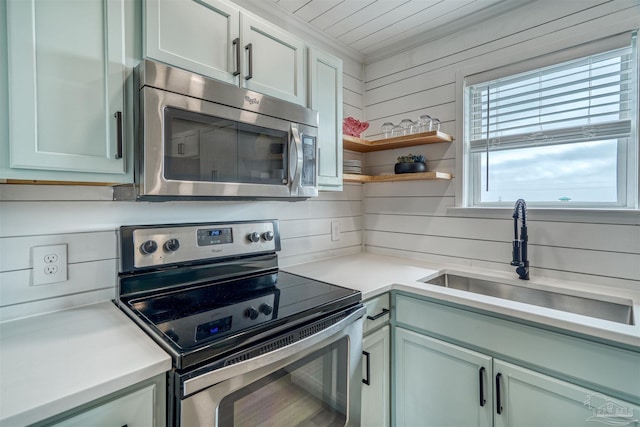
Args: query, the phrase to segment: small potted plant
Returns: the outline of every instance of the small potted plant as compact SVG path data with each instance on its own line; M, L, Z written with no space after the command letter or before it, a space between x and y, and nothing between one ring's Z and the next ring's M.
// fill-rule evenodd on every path
M424 172L428 169L426 169L426 158L422 155L415 155L409 154L405 156L399 156L395 165L394 170L396 174L411 173Z

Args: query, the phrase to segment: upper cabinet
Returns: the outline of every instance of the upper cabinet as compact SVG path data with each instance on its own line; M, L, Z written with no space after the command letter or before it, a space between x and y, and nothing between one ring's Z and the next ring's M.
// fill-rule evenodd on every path
M238 83L240 52L239 40L240 32L240 10L235 6L215 0L185 0L181 1L171 0L146 0L145 4L144 23L144 56L151 58L229 83Z
M284 31L226 2L219 0L146 0L145 5L144 56L265 94L300 104L305 104L304 42Z
M8 0L7 5L7 65L8 97L7 104L0 105L1 109L7 108L9 131L0 139L2 152L0 167L0 178L10 179L127 182L132 178L126 172L124 145L125 106L124 89L126 75L125 71L124 34L125 0L87 0L79 2L55 2L40 0Z
M309 51L309 107L319 112L318 147L319 166L318 171L318 178L321 190L333 190L341 191L343 183L342 178L343 151L342 147L343 85L342 79L343 73L343 67L342 60L312 47Z
M304 53L305 55L305 45L303 41L296 38L282 30L254 16L243 12L240 17L241 25L241 41L244 59L241 63L240 85L245 88L300 104L305 104Z

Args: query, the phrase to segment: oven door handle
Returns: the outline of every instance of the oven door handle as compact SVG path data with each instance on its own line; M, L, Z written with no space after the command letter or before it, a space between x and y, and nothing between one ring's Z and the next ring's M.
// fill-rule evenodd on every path
M214 370L184 381L183 386L183 397L186 397L208 387L229 379L243 374L272 364L292 356L300 355L307 350L339 333L360 318L363 318L366 311L365 307L359 307L358 309L340 321L329 327L315 334L284 347L248 360ZM362 328L360 328L359 336L362 337Z

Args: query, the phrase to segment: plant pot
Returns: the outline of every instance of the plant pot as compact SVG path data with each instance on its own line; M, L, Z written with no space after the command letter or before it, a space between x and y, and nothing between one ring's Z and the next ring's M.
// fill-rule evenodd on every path
M395 174L414 173L422 172L426 172L427 168L425 163L419 162L408 162L404 163L395 163L394 170Z

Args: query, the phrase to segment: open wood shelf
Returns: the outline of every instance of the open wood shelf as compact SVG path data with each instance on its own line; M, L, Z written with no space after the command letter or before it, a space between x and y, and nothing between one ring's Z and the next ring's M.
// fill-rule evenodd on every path
M359 182L363 183L374 182L409 181L416 180L450 180L454 177L452 174L443 172L424 172L420 173L408 173L404 174L382 175L374 176L351 174L343 174L343 181L348 182Z
M453 137L445 133L438 131L429 131L405 136L395 137L372 141L347 135L343 135L343 148L348 150L360 152L368 152L386 150L434 143L449 142L453 141Z

